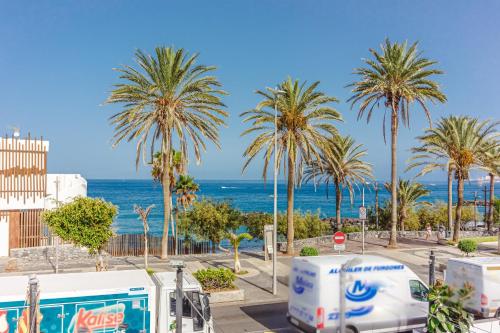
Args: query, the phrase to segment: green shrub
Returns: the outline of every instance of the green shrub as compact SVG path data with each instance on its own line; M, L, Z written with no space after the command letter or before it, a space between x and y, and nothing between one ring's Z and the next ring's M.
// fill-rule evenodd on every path
M458 244L458 248L467 255L476 251L477 249L477 243L475 240L469 239L462 239L464 240L460 240Z
M359 226L351 225L345 225L347 226L343 226L341 229L342 232L348 234L346 233L350 233L361 232L361 228Z
M300 256L318 256L319 254L318 249L314 248L316 247L311 247L305 246L307 247L303 247L300 252Z
M232 270L225 268L209 268L207 269L202 269L197 271L193 274L196 279L201 283L203 290L208 291L215 291L232 289L236 288L234 284L236 277Z

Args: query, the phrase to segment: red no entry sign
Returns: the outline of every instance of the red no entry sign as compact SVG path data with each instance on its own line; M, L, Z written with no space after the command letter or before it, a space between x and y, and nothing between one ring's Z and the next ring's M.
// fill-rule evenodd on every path
M338 231L333 236L333 242L336 244L344 244L346 239L346 235L342 232Z

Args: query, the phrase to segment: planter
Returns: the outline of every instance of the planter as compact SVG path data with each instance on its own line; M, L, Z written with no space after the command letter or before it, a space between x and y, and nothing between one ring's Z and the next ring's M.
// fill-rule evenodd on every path
M235 290L212 292L210 292L210 294L209 299L211 304L242 301L245 299L245 294L243 289L235 289Z

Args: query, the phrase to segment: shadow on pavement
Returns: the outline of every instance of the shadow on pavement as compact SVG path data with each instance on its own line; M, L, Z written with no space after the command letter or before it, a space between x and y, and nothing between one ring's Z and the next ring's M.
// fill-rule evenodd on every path
M287 308L287 302L278 302L280 303L264 304L248 306L243 306L240 308L246 315L259 323L266 328L271 330L275 330L279 329L280 333L284 328L288 328L291 330L286 330L286 332L295 332L294 328L288 322L286 318Z

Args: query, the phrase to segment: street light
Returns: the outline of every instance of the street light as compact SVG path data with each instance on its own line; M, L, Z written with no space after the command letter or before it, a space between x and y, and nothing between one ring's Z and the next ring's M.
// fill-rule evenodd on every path
M272 282L273 289L272 291L273 295L277 295L277 189L278 167L278 142L277 135L278 137L277 121L278 117L277 102L278 96L286 92L279 90L277 86L275 89L267 88L267 90L272 92L275 96L275 100L274 109L275 112L274 117L274 197L273 195L274 203L273 226L273 254L272 258L273 266L273 284Z
M176 333L182 333L182 320L183 298L183 268L185 268L185 263L181 260L170 260L170 266L176 269L176 310L175 308L176 316Z

